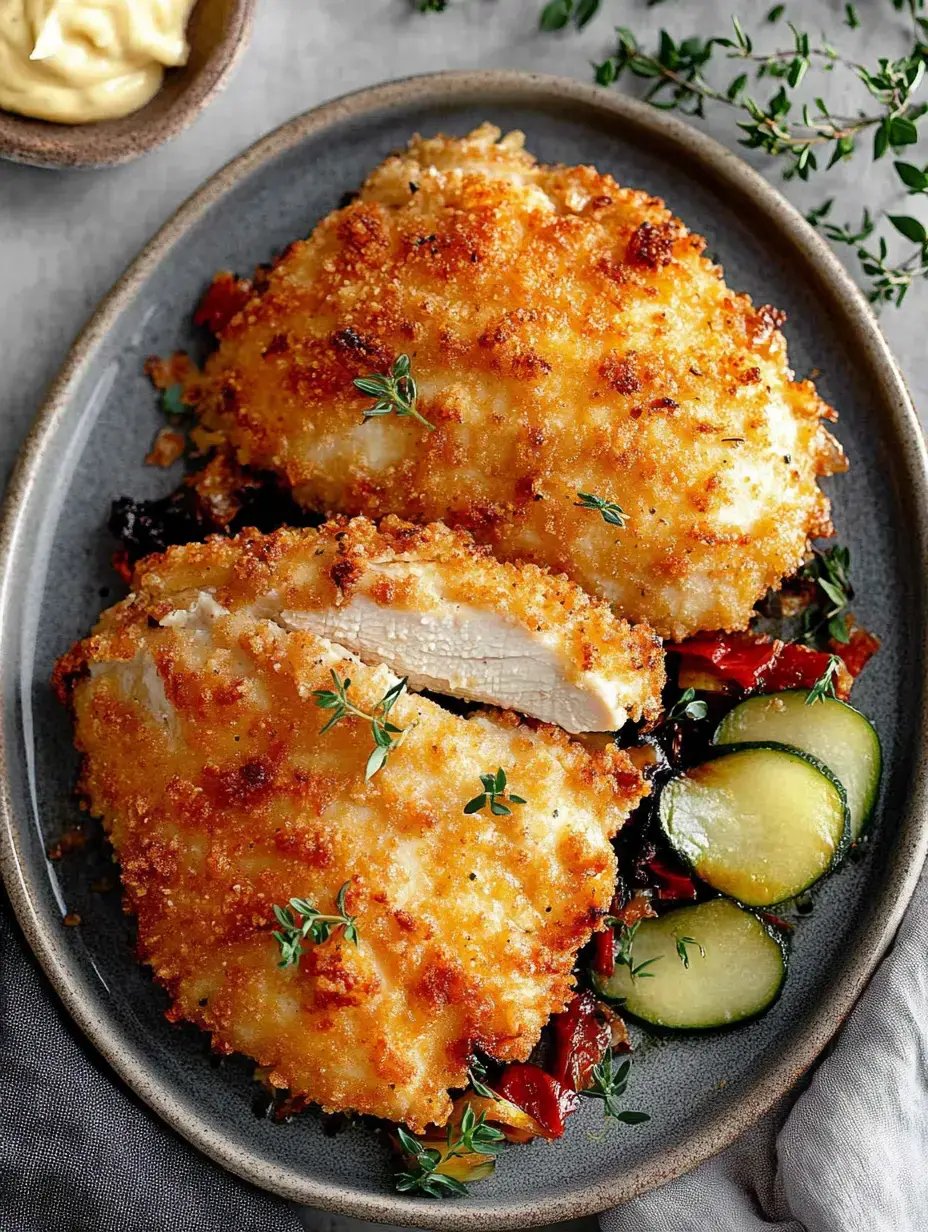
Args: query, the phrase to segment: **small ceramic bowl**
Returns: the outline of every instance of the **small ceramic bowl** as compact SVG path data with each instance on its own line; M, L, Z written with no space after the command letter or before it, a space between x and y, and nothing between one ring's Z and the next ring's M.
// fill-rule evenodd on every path
M147 105L124 118L74 125L31 119L0 109L0 157L47 168L96 167L127 162L151 150L184 130L222 87L249 39L255 0L197 0L186 30L191 53L185 66L167 69L162 87Z

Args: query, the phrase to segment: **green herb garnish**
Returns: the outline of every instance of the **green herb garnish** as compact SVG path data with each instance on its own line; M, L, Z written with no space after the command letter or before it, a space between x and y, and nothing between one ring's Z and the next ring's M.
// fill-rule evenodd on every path
M689 956L687 950L687 945L693 945L697 947L701 957L706 958L706 952L704 947L691 937L678 937L676 940L676 951L685 969L689 969Z
M629 970L632 979L643 978L653 978L654 973L646 969L663 957L659 955L635 965L633 958L633 944L641 922L640 919L630 926L616 917L606 915L604 922L606 926L617 929L615 952L615 962L617 966L626 966Z
M816 550L812 559L801 569L801 576L816 583L816 599L802 615L801 635L803 642L810 645L815 644L825 632L829 638L841 643L847 643L849 639L847 620L849 602L853 596L853 589L849 580L850 554L847 548L836 545L823 552Z
M590 1088L583 1090L581 1094L590 1098L602 1100L604 1107L604 1117L620 1123L633 1125L650 1121L650 1116L644 1112L624 1110L619 1106L619 1099L626 1091L630 1067L630 1063L627 1059L616 1068L611 1050L607 1050L602 1060L592 1071L593 1082Z
M402 354L395 360L389 374L373 374L368 377L354 379L353 384L358 390L375 398L376 403L362 414L365 420L394 413L399 417L413 417L432 432L435 426L422 416L417 409L418 390L416 382L410 371L410 360L408 355Z
M464 814L473 814L482 810L489 803L491 814L498 816L509 816L512 811L504 801L517 804L523 804L527 802L524 798L507 791L507 775L501 767L495 774L480 775L480 780L484 788L483 792L473 798L463 808Z
M564 28L572 18L577 28L582 29L596 14L600 6L600 0L548 0L541 12L539 24L541 30L547 32L557 31Z
M505 1137L501 1131L485 1123L485 1112L476 1117L469 1102L463 1112L459 1126L449 1125L447 1133L447 1149L444 1153L435 1148L428 1147L401 1126L397 1126L397 1133L401 1144L411 1161L408 1170L395 1174L396 1189L401 1192L418 1192L432 1197L465 1196L468 1191L465 1184L437 1170L443 1160L475 1153L488 1156L496 1156L505 1146Z
M629 517L618 504L604 499L594 494L578 492L578 501L574 502L577 507L598 511L606 523L624 528Z
M834 698L836 694L835 685L835 677L842 665L841 659L836 655L830 655L828 664L823 673L808 692L805 701L805 705L812 705L829 697Z
M162 390L160 399L162 412L167 416L175 419L192 415L192 408L182 401L183 385L177 383Z
M404 730L387 721L387 716L407 686L407 677L398 682L375 705L371 713L359 709L347 698L347 691L351 684L350 678L340 679L334 669L330 672L335 686L334 690L314 690L313 697L320 708L334 711L333 715L320 731L321 736L342 719L351 716L370 722L375 746L368 759L365 771L365 779L369 780L386 763L388 756L402 742L395 737L403 736Z
M468 1071L468 1078L471 1086L475 1093L483 1097L498 1101L501 1097L485 1084L484 1080L487 1076L486 1066L478 1058L473 1058Z
M303 951L302 944L309 936L315 944L321 944L328 940L335 928L342 927L346 940L358 945L357 918L346 913L345 900L350 881L343 884L337 895L336 903L338 914L329 915L323 914L306 899L290 898L288 908L273 905L274 914L282 930L272 933L280 946L281 959L277 966L284 968L298 965Z
M695 688L690 687L683 691L667 713L665 721L677 721L686 718L696 721L704 720L708 714L708 704L703 700L696 700Z

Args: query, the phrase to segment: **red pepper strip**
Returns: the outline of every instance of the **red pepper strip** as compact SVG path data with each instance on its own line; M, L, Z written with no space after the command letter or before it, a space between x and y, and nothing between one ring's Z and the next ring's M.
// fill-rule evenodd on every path
M856 678L879 648L881 643L879 638L863 629L854 627L850 631L850 641L844 644L833 641L829 645L833 652L841 657L851 677Z
M581 1091L590 1085L593 1067L600 1062L611 1043L611 1029L592 994L585 990L575 996L567 1009L552 1019L555 1048L551 1074L560 1085L574 1091Z
M755 635L747 633L720 633L709 636L699 636L683 642L675 649L686 659L700 659L709 662L722 677L733 680L743 688L750 689L755 687L759 678L773 663L782 644L764 635Z
M592 968L595 973L605 978L611 977L615 969L615 938L614 929L610 927L593 934Z
M658 898L666 901L683 900L691 900L696 898L696 888L692 878L688 875L669 868L657 857L652 857L647 863L648 868L658 882Z
M216 275L200 301L194 313L194 324L199 325L206 325L214 335L220 335L235 315L243 308L253 294L253 287L250 281L243 279L237 279L230 271L222 271Z
M579 1106L579 1098L576 1093L562 1086L557 1080L535 1065L515 1063L507 1066L495 1088L500 1096L524 1111L536 1121L542 1129L544 1137L551 1139L560 1138L564 1133L566 1117Z
M821 677L828 667L830 659L829 653L816 651L801 644L789 643L784 645L769 668L762 672L758 685L764 692L774 692L795 688L811 688Z

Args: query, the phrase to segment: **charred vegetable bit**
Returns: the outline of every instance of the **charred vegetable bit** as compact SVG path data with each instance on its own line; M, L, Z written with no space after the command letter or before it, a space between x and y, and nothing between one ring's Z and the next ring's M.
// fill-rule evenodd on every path
M553 1077L565 1088L579 1092L589 1085L595 1067L612 1044L611 1026L601 1005L589 991L585 990L576 995L566 1010L554 1017L552 1024L555 1047L553 1062L550 1067Z
M484 788L483 792L473 798L463 808L464 814L472 814L480 811L489 804L491 814L499 816L510 816L512 811L508 804L523 804L527 802L524 798L506 791L507 777L503 768L498 768L496 774L480 775L480 780Z
M574 502L577 507L598 511L606 523L622 528L626 526L628 516L619 504L590 493L578 492L578 501Z
M640 1124L651 1120L649 1114L643 1112L621 1109L619 1101L627 1088L630 1063L627 1059L616 1067L611 1051L607 1051L601 1062L593 1070L591 1086L580 1093L584 1096L602 1101L604 1106L604 1116L608 1119L625 1124Z
M298 965L302 952L302 942L309 936L315 944L321 944L328 940L335 928L343 927L345 939L358 945L358 934L355 917L346 913L346 894L351 881L342 884L336 899L337 914L325 915L305 899L290 898L288 908L273 905L274 915L281 927L281 931L274 931L273 935L280 947L281 959L278 966L285 968Z
M850 554L847 548L836 545L822 552L815 551L813 559L802 568L802 576L814 582L816 589L816 599L802 614L802 641L810 645L815 644L824 636L844 645L849 641L848 620L848 606L854 592L849 580Z
M399 747L404 730L387 721L387 716L406 688L407 677L395 684L374 707L370 714L360 709L348 699L347 692L351 684L350 678L340 679L334 668L331 672L335 690L315 690L313 695L319 708L334 711L333 715L320 731L321 736L342 719L351 716L370 722L375 746L368 759L365 771L365 780L371 779L386 763L389 753Z
M805 700L805 705L811 705L823 701L827 697L835 698L836 694L835 687L835 678L841 666L841 659L836 655L831 655L827 666L821 677L817 680L809 691Z
M679 721L685 718L697 721L705 719L708 714L708 706L705 701L696 699L695 689L687 688L682 692L677 700L666 714L666 722Z
M374 405L363 412L363 421L395 413L399 417L412 417L432 432L435 427L417 409L418 390L416 382L410 371L410 358L404 354L397 357L389 374L373 374L368 377L355 379L353 383L358 390L376 399Z

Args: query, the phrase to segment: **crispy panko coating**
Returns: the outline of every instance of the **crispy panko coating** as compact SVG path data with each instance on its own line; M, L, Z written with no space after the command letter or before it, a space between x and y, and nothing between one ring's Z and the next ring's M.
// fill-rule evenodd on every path
M383 768L365 782L365 765L373 744L370 722L350 717L321 733L332 712L318 708L313 691L332 688L331 670L349 678L352 703L368 713L397 681L387 668L363 666L330 641L282 625L272 614L304 602L310 588L331 586L332 537L318 536L325 567L313 573L312 532L284 531L176 548L139 564L129 598L104 613L94 633L58 662L55 684L75 713L77 746L85 757L81 789L107 829L121 864L127 908L138 916L140 954L173 997L172 1017L189 1019L211 1033L216 1049L246 1053L271 1070L271 1082L333 1110L351 1109L405 1122L414 1129L445 1121L452 1106L447 1089L465 1086L469 1053L476 1044L502 1060L527 1058L546 1020L571 997L573 960L609 906L616 870L610 839L647 789L626 754L612 746L594 754L553 727L523 724L513 713L482 713L464 720L422 696L403 694L389 717L405 734ZM346 910L357 918L357 946L338 928L320 945L307 940L299 966L280 969L272 907L299 896L329 914L346 882ZM505 768L512 791L526 798L506 816L462 811L496 767Z
M464 526L501 557L545 564L614 603L619 613L677 640L700 629L744 628L759 597L799 567L812 536L830 534L829 507L816 478L844 468L843 454L820 420L833 415L808 381L793 382L778 312L730 291L703 246L656 198L624 187L590 167L540 166L522 147L522 137L484 125L465 138L418 138L372 173L355 202L325 218L307 240L292 244L252 295L228 322L216 315L220 343L195 391L203 424L224 434L244 465L277 473L305 506L378 518L385 513ZM392 414L361 422L373 399L355 389L353 379L388 370L399 355L408 354L419 389L418 409L436 428ZM617 503L629 517L624 529L577 505L581 491Z

